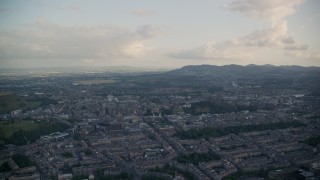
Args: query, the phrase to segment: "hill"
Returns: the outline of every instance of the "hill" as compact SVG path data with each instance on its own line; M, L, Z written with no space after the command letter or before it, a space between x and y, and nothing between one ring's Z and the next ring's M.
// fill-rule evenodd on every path
M264 65L260 66L251 64L246 66L236 65L232 64L230 65L219 66L211 65L197 65L185 66L181 68L173 70L168 72L168 74L175 75L197 75L218 76L239 75L243 76L262 75L273 75L271 76L282 75L288 76L307 75L316 76L320 77L320 67L312 67L290 66L282 66Z

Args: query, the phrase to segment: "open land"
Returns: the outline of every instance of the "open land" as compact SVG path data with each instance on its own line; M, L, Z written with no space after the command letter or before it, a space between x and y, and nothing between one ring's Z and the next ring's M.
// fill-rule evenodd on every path
M29 77L7 76L1 78L0 91L0 178L10 178L21 177L35 179L86 179L93 176L97 179L172 179L180 177L187 179L275 179L279 178L288 179L319 178L320 163L320 69L315 67L235 65L219 66L201 65L203 66L188 66L167 72L133 73L98 73L50 74L39 77Z

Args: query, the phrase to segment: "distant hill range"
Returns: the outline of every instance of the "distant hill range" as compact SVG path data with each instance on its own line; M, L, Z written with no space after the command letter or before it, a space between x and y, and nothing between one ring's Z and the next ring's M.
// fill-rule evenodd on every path
M320 80L320 67L312 67L290 66L285 66L263 65L260 66L256 65L249 65L245 66L237 65L232 64L232 65L217 66L213 65L193 65L187 66L167 72L167 74L174 75L189 75L222 76L226 76L230 75L232 76L236 75L245 76L253 76L266 75L279 76L283 75L287 76L291 75L296 76L318 76Z
M264 75L279 76L283 75L288 76L288 75L299 76L318 76L320 79L320 67L312 67L290 66L258 65L253 65L253 64L245 66L231 64L231 65L218 66L212 65L191 65L185 66L181 68L173 70L169 70L168 68L146 68L140 67L118 66L94 67L61 67L33 68L0 68L0 75L21 74L52 74L75 73L117 73L121 74L132 73L144 73L148 74L149 72L158 73L163 75L176 76L236 76L253 76Z
M112 66L92 67L82 67L78 66L80 67L52 67L32 68L1 68L0 66L0 75L2 74L6 74L10 75L15 74L31 74L29 75L36 74L54 74L73 73L122 73L151 72L159 72L168 71L168 69L164 68L151 68L139 67L119 66Z

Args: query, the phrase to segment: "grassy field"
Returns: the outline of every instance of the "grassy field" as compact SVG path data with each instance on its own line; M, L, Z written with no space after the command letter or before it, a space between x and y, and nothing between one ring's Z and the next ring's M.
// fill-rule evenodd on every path
M3 96L11 94L10 92L2 91L0 91L0 96Z
M20 130L27 131L29 131L37 129L39 126L39 124L37 123L33 123L33 121L20 121L18 122L0 122L0 137L7 138L9 138L11 135Z
M2 92L2 94L0 97L0 114L10 113L12 111L20 109L30 109L38 107L41 104L38 102L31 102L29 101L24 97L19 96L15 94L9 94L11 93L4 94L4 92Z
M110 79L97 79L93 80L86 80L76 81L77 84L87 85L102 84L111 84L117 82L116 80Z
M25 145L29 142L33 143L43 135L47 135L58 131L61 132L71 127L65 122L60 121L58 122L55 121L51 122L41 121L41 122L23 121L18 121L12 122L14 121L10 122L0 122L0 140L4 140L5 144Z
M50 104L57 104L57 102L56 100L47 98L32 96L24 97L26 96L19 96L19 95L7 92L0 92L0 114L4 114L12 112L12 111L21 109L21 110L25 111L36 108L40 106L46 106Z
M219 137L224 136L230 134L236 134L248 132L259 131L271 130L282 129L298 127L304 126L304 124L298 121L287 121L283 122L279 122L264 124L253 125L233 126L221 128L211 127L207 127L199 129L190 129L186 131L180 131L176 133L176 136L180 137L182 139L197 139L213 137Z
M312 146L316 147L319 143L320 145L320 135L316 136L313 136L304 141L306 143L311 146Z

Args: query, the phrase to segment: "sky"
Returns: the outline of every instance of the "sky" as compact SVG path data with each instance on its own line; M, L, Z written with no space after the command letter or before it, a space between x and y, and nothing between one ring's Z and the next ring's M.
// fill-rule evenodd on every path
M117 66L125 66L155 68L174 68L187 65L208 64L216 65L237 64L241 65L258 64L316 66L320 66L320 0L314 0L157 0L48 0L0 0L0 68L7 68L73 67L78 66L88 67Z

